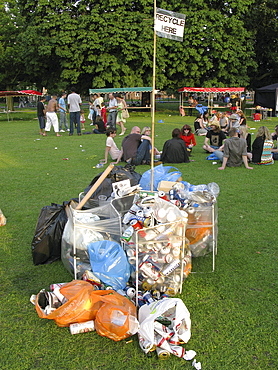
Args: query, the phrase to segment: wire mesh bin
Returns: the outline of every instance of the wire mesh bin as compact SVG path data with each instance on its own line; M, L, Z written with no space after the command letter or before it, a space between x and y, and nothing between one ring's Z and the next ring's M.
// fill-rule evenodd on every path
M199 204L195 207L187 208L188 218L188 222L186 230L186 237L189 241L189 246L192 253L193 261L193 272L201 272L201 262L198 257L211 256L212 271L215 271L215 266L217 250L218 219L218 213L217 202L209 205Z
M186 222L181 221L171 223L161 224L151 227L137 230L135 234L135 246L132 246L126 251L130 262L135 264L135 273L131 276L135 277L136 297L137 306L141 294L146 291L156 291L162 294L166 294L172 296L182 292L182 285L184 278L191 272L191 254L185 239Z

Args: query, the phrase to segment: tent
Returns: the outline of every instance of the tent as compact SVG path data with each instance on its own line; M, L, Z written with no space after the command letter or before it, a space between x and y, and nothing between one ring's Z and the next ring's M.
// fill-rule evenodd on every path
M181 93L180 100L180 105L183 106L183 93L207 93L209 94L208 103L208 108L212 109L213 107L213 95L211 94L218 93L241 94L239 93L244 92L245 88L241 87L229 87L219 88L213 87L209 88L195 87L183 87L177 91Z
M276 115L276 111L278 111L278 83L269 85L256 89L254 101L255 102L255 106L259 106L267 108L272 109L272 115L274 116Z
M6 98L7 110L7 116L9 121L9 112L7 100L8 97L13 97L28 96L41 96L42 94L43 93L33 90L22 90L18 91L0 91L0 98Z

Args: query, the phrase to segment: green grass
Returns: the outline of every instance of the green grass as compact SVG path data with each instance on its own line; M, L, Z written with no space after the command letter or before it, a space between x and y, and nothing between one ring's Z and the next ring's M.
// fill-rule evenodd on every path
M31 244L40 210L45 205L63 202L79 195L99 171L95 166L104 155L105 135L62 136L57 139L52 131L45 139L38 135L38 124L34 113L13 113L13 121L7 122L1 113L0 122L0 207L7 218L7 225L0 228L0 317L1 369L29 370L38 369L88 369L92 370L135 369L153 369L157 370L180 369L192 369L191 364L173 356L167 361L159 361L156 356L146 357L140 349L136 335L131 343L117 342L98 336L95 332L72 336L67 328L58 328L54 322L39 318L29 300L30 296L43 288L48 289L51 283L69 281L71 277L59 261L50 265L36 266L32 265ZM217 166L206 160L206 155L201 148L204 138L197 136L197 145L193 152L194 163L175 165L182 171L184 180L194 184L217 182L221 190L218 200L219 214L218 252L215 273L192 273L184 283L181 297L191 313L192 325L192 336L185 348L197 351L197 360L202 362L203 370L235 370L278 369L277 332L277 199L277 162L272 166L254 166L253 172L243 168L229 168L219 172ZM155 118L156 125L155 144L160 149L165 140L170 138L172 129L186 123L193 124L193 118L179 116L177 111L159 111ZM132 113L127 125L129 131L134 124L142 127L151 123L150 113ZM195 269L200 270L206 262L205 257L196 262ZM274 118L266 123L272 132L278 120ZM141 174L150 167L140 166L135 169ZM258 128L260 124L248 120L249 126ZM116 142L120 146L121 138L117 137ZM162 118L163 124L156 123Z

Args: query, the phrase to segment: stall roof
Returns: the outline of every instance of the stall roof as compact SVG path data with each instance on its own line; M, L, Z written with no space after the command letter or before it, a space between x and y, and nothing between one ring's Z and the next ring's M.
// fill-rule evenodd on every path
M227 88L229 87L221 88L214 88L216 87L206 88L188 87L184 87L180 89L179 88L178 92L194 92L213 93L235 93L244 92L245 88L241 87L233 87Z
M20 91L0 91L0 97L9 97L7 96L14 97L30 95L40 96L43 94L39 92L34 90L22 90Z
M131 88L111 88L93 89L89 89L89 94L100 93L118 93L137 92L150 92L152 91L152 87L133 87Z

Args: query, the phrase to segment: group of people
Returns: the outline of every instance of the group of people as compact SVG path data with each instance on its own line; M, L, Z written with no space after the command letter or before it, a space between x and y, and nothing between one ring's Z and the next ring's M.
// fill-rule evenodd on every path
M113 161L117 164L121 161L123 161L133 165L150 164L152 147L151 142L151 127L144 127L142 131L138 126L134 126L129 134L125 136L122 142L121 149L118 148L114 140L117 133L115 129L111 128L106 133L107 137L105 151L105 158L100 161L104 164L106 164L108 160L108 155L109 153ZM189 163L190 161L189 156L192 149L196 144L194 136L189 125L184 125L181 131L178 127L172 131L172 139L168 140L164 143L162 153L157 148L153 148L155 158L163 163Z
M59 134L66 131L72 136L76 127L77 131L77 135L81 136L81 130L85 130L85 117L84 112L81 108L82 102L80 95L76 93L73 87L68 97L66 93L62 93L61 97L58 99L55 93L48 102L47 106L45 106L46 99L43 95L37 105L37 112L41 136L42 135L46 137L52 126L57 137L62 135ZM91 125L95 126L92 132L96 134L104 134L108 128L112 128L116 129L116 125L121 126L121 131L120 135L124 135L126 129L124 125L128 116L127 105L123 97L119 94L115 94L110 93L107 109L102 98L99 94L93 94L93 101L89 103L90 105L90 112L88 117L91 121ZM70 115L70 128L68 127L67 118L67 111ZM57 115L58 111L60 115L60 123ZM108 109L108 118L107 115L107 111Z
M273 137L270 133L269 129L265 126L261 126L258 130L256 137L251 146L251 136L246 125L233 126L229 129L228 136L223 132L218 121L216 119L210 123L210 129L206 135L203 147L204 150L209 153L213 153L215 157L221 161L223 165L218 169L223 170L226 166L235 167L240 166L243 162L247 169L254 169L249 166L249 162L256 164L265 165L274 164L274 159L278 159L278 149L273 149Z

